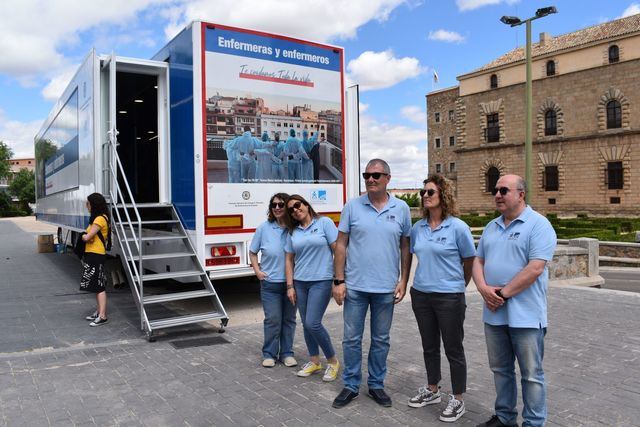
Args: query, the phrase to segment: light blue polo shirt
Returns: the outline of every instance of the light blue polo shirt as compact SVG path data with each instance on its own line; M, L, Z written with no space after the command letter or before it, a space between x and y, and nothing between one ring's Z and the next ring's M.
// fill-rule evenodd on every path
M526 266L533 259L552 261L556 246L556 233L547 219L528 206L521 214L505 228L502 215L491 221L485 228L478 246L477 256L484 259L484 277L487 284L493 286L504 286ZM492 325L506 325L517 328L534 328L547 327L547 303L548 269L546 265L544 271L529 288L508 299L506 303L495 312L491 312L485 305L483 318L485 323Z
M376 293L389 293L394 291L400 276L400 237L409 237L411 229L410 209L405 202L390 195L387 203L383 209L378 212L366 194L348 201L343 209L338 230L349 235L347 250L345 273L345 280L348 288L356 291Z
M458 218L449 216L443 220L439 226L432 230L426 219L419 220L412 228L410 237L411 241L411 252L417 255L418 263L414 277L413 288L422 292L455 293L465 292L465 283L462 259L475 256L475 245L468 225Z
M250 252L256 254L261 251L260 269L267 274L266 280L273 282L285 282L285 255L284 248L286 243L287 229L279 226L277 221L270 222L266 221L258 226L250 245Z
M334 276L333 253L329 245L334 243L337 239L338 232L336 227L332 220L327 217L317 217L305 228L299 226L295 228L292 234L287 233L286 243L284 249L286 253L295 253L294 264L294 280L307 281L332 280Z

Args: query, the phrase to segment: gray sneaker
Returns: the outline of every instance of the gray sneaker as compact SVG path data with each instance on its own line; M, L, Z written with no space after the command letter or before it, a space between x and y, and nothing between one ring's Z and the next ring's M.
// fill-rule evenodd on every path
M417 395L409 399L408 406L416 408L423 407L427 405L436 404L441 402L441 397L440 386L437 392L432 391L426 386L419 388Z
M464 401L457 400L453 395L450 395L450 399L447 406L440 415L439 419L444 422L454 422L458 420L466 411Z

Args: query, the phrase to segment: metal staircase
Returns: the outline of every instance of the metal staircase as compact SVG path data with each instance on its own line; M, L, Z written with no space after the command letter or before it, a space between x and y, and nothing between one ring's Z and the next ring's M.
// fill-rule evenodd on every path
M173 204L136 204L116 150L115 130L109 134L109 141L104 144L104 153L109 160L105 175L110 188L109 193L112 215L112 225L121 258L140 317L141 328L152 342L155 330L210 321L220 321L220 332L224 331L228 317L208 275L201 263ZM169 286L152 286L153 282L169 279L177 280ZM186 310L184 302L178 307L175 301L193 300Z

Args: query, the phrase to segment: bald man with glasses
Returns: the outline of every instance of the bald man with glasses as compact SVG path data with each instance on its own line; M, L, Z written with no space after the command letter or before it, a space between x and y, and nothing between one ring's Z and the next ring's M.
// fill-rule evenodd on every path
M381 406L389 407L393 403L384 390L384 379L386 375L386 361L390 345L389 333L392 321L394 305L404 299L411 263L409 240L411 225L410 210L405 202L387 193L387 186L391 178L389 165L382 159L373 159L368 163L363 176L366 186L367 193L348 202L342 211L336 248L334 257L335 273L333 296L338 305L344 304L344 325L343 346L344 368L342 377L344 388L331 405L336 408L344 407L358 395L362 376L362 339L367 311L370 311L371 339L368 360L368 395Z
M552 260L556 245L556 234L548 220L525 203L525 180L518 175L505 175L499 179L492 192L497 209L502 215L488 223L484 230L477 249L477 256L474 261L472 275L477 288L485 302L483 317L486 342L490 368L493 372L496 391L495 414L486 422L478 426L487 427L517 426L517 385L515 369L517 359L522 379L523 409L523 426L543 426L547 416L545 379L543 370L544 338L547 328L547 298L548 276L547 263Z

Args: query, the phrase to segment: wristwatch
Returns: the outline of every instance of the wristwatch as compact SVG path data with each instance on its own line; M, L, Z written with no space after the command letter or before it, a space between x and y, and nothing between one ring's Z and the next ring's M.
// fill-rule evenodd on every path
M345 280L343 279L334 279L333 284L334 286L338 286L345 283Z
M503 299L505 301L506 301L510 298L507 297L504 297L502 294L501 289L499 289L496 292L495 291L496 295Z

